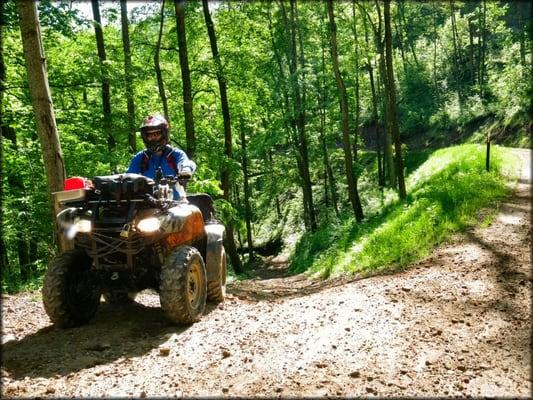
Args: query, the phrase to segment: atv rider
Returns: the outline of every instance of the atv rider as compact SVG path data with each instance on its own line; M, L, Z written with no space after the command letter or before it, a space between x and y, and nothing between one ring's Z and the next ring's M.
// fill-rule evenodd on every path
M194 161L190 160L184 151L169 145L169 125L166 119L159 115L149 115L144 120L140 128L140 132L146 149L137 153L133 158L126 173L134 173L141 174L152 179L156 179L156 171L160 166L164 176L174 176L178 175L184 178L190 178L196 169L196 165ZM178 192L174 189L174 199L180 198Z

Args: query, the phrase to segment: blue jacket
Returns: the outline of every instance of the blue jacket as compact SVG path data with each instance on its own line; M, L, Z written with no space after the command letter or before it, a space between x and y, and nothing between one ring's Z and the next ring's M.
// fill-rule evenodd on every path
M127 171L127 173L134 173L141 174L155 180L156 172L157 168L160 166L164 176L170 175L175 176L177 175L177 171L188 170L192 175L196 169L196 165L193 161L189 159L185 152L177 148L174 148L167 146L161 155L155 154L151 154L145 150L138 152L133 158ZM143 160L145 161L146 170L142 172ZM177 199L179 197L176 190L174 190L174 198ZM177 170L172 167L174 162ZM147 157L148 159L148 163L146 163Z

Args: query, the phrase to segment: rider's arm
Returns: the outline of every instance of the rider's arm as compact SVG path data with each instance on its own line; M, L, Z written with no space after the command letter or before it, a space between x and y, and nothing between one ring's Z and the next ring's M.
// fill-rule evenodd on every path
M180 171L186 171L190 172L191 176L195 171L196 169L196 165L195 162L188 158L188 157L185 152L179 149L175 148L174 151L174 157L178 166Z

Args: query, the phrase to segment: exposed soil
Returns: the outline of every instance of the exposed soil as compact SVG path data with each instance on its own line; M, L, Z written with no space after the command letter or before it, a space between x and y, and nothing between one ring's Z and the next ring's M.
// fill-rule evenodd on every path
M256 271L253 279L231 284L226 302L219 306L210 306L201 321L189 327L175 327L166 322L160 310L157 295L147 292L141 294L134 305L118 307L103 303L91 325L64 331L52 327L43 309L39 292L2 296L2 397L72 397L275 396L531 396L531 292L533 275L531 268L531 192L530 153L524 150L516 152L524 159L524 168L514 196L502 204L491 226L472 229L434 251L432 255L400 273L370 277L321 281L309 280L302 275L287 277L284 259L269 259L265 267Z

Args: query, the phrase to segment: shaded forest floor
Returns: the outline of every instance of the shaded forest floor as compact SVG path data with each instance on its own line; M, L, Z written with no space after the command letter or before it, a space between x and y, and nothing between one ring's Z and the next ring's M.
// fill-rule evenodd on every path
M60 331L50 326L38 292L2 296L2 397L131 396L135 397L248 396L531 396L531 291L533 280L531 265L531 162L529 150L516 150L525 163L513 197L503 202L494 221L489 227L477 227L455 236L449 243L436 249L431 255L399 273L365 278L341 278L324 281L311 280L302 275L286 276L287 264L281 257L268 259L264 267L253 271L250 279L232 283L225 304L209 307L202 320L190 327L173 327L163 319L156 294L144 291L134 305L119 307L103 303L91 325Z

